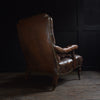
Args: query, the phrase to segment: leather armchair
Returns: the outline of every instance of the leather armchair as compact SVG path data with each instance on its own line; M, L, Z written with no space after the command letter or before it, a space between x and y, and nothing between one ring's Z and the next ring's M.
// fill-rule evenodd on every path
M68 74L69 73L76 69L78 69L78 76L80 80L80 74L82 62L82 57L78 55L75 54L75 50L78 49L78 45L74 45L68 46L64 48L61 47L56 45L56 43L53 31L53 20L49 15L45 14L38 14L40 15L36 15L29 18L25 18L19 21L17 25L19 41L20 41L20 45L22 49L26 62L27 66L26 75L26 79L28 78L30 73L32 73L40 75L49 75L53 78L52 83L53 88L54 90L57 84L58 78L62 75Z

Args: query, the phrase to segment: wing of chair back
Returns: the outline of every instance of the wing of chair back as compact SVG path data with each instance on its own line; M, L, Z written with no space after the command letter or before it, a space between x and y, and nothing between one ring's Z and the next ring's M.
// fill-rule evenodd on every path
M78 48L78 46L77 45L73 45L66 48L62 48L56 45L56 43L53 31L53 19L49 16L46 14L38 14L40 15L36 15L29 18L25 18L19 21L17 25L19 41L20 41L20 45L22 49L26 62L27 66L26 75L26 80L28 77L30 72L31 73L42 75L50 75L53 79L52 83L53 87L54 90L57 84L57 81L60 75L67 73L77 68L80 68L82 61L82 57L74 54L74 50ZM78 71L79 79L80 77L80 71Z

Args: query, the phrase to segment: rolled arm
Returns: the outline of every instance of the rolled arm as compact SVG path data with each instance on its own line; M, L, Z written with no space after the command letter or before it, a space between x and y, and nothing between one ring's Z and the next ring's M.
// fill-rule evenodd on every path
M54 48L57 53L68 53L74 50L78 49L78 45L73 45L66 47L68 48L63 48L59 46L55 45L54 44Z

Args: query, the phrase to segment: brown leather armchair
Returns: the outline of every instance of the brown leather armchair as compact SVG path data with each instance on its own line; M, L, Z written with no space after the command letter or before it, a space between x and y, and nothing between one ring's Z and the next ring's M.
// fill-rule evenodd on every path
M80 80L80 73L82 62L82 57L78 55L77 56L74 52L78 47L78 45L73 45L63 48L59 46L57 46L55 40L53 30L53 20L49 15L45 14L38 14L40 15L36 15L29 18L25 18L19 21L18 25L17 23L18 34L20 42L21 47L26 61L27 66L26 77L27 79L30 73L32 73L42 75L50 75L53 79L52 83L53 87L53 89L56 87L59 76L67 74L75 69L78 69L78 76Z

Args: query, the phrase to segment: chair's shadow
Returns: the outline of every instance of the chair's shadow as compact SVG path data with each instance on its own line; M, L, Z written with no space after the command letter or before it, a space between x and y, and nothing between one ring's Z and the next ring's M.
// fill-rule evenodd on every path
M50 90L52 87L51 82L52 84L52 79L51 77L43 76L31 76L30 79L26 80L25 79L24 75L21 75L11 78L7 81L1 82L0 85L0 89L2 89L1 93L0 91L0 96L4 96L4 97L8 96L12 97L10 96L22 96L24 95L37 93L42 92L48 92L52 91ZM59 79L58 81L58 85L64 84L66 81L65 79Z
M25 79L24 75L19 75L21 76L12 77L14 78L7 79L7 81L3 81L1 80L2 82L0 84L0 89L3 91L0 91L0 96L16 96L29 94L33 93L32 94L40 92L47 92L51 90L49 89L53 87L51 86L52 80L52 78L45 76L33 76L29 78L31 79L25 80ZM60 82L61 84L61 79Z

